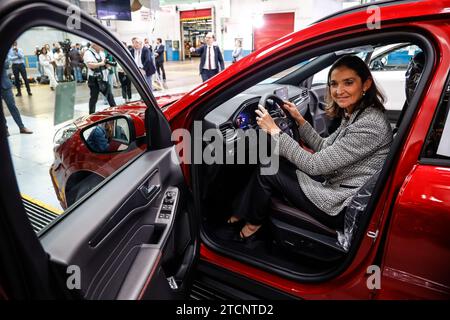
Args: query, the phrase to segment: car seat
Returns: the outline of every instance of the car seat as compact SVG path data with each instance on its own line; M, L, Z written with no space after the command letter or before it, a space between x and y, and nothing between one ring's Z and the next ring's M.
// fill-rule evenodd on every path
M380 170L369 179L357 192L344 212L344 224L342 228L336 229L331 228L318 221L306 212L302 211L291 205L285 200L272 197L271 214L270 218L274 245L285 249L291 252L307 256L317 260L328 262L335 261L345 256L353 243L354 236L360 228L361 224L370 217L366 214L366 209L378 178Z

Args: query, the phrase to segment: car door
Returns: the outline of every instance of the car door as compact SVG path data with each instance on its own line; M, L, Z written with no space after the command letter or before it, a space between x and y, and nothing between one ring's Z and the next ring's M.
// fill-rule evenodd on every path
M147 148L96 185L89 187L90 191L59 215L54 213L48 224L38 234L32 229L30 207L42 213L47 207L39 201L26 201L22 195L21 174L17 170L18 162L12 160L23 136L12 134L8 141L6 123L0 123L1 175L4 180L1 185L0 254L0 291L3 297L11 299L38 298L125 299L166 299L183 298L188 290L193 267L199 252L195 222L195 211L171 139L171 131L167 120L159 109L149 87L125 46L96 21L65 2L45 1L3 1L0 5L0 31L3 39L0 51L0 67L4 68L4 62L11 44L22 34L31 28L39 27L43 30L50 28L97 43L113 55L126 71L146 107L145 116L146 138ZM36 134L32 146L36 147L38 155L41 142ZM37 183L28 187L32 190L45 189ZM59 83L58 87L63 88L68 83ZM37 129L43 130L42 126L35 124ZM32 90L40 91L37 84ZM23 117L30 122L31 117Z

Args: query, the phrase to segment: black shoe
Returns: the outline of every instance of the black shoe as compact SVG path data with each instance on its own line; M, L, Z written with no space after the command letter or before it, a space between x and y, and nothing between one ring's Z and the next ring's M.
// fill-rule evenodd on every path
M245 237L240 229L235 235L233 239L233 241L243 244L252 246L261 241L265 240L263 236L262 227L259 228L259 229L249 236Z
M240 220L232 223L228 222L225 223L220 225L216 231L216 235L223 240L228 240L226 241L232 240L235 236L235 234L239 232L245 224L244 220L242 219Z
M32 93L30 92L28 92L28 96L32 96Z
M16 97L21 97L22 95L19 91L16 95Z

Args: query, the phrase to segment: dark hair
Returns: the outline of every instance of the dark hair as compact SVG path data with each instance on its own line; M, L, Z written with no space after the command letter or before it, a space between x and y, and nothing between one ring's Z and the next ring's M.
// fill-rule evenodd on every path
M372 79L372 84L362 97L360 101L353 111L366 108L370 106L374 107L383 111L385 111L384 105L385 99L384 97L377 87L367 64L360 58L354 55L345 55L337 60L332 66L329 71L327 79L328 83L327 98L327 104L326 113L331 117L344 117L344 110L338 106L331 96L330 84L331 80L331 74L336 68L345 67L355 71L363 83L368 79Z
M161 43L162 43L162 39L161 38L157 38L157 40Z

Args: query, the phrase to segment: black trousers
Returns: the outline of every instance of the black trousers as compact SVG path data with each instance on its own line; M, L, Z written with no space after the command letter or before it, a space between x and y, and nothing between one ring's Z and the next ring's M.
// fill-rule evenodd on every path
M277 173L273 175L260 175L260 167L253 173L248 184L240 195L233 203L233 212L235 216L245 219L248 222L255 225L261 225L267 219L270 212L270 199L272 195L284 196L297 208L309 214L317 220L330 227L343 227L343 212L336 216L331 216L316 207L306 196L299 185L295 166L287 161L283 160L279 164L279 169Z
M89 114L95 113L96 105L100 91L100 89L98 83L95 79L94 77L90 76L88 79L88 85L90 89L89 110ZM111 107L116 106L116 104L113 96L111 91L111 87L107 82L106 85L107 90L105 92L101 92L106 96L108 102Z
M122 97L125 99L131 99L131 81L128 76L124 73L123 72L119 72L118 74L121 85L122 93Z
M162 78L165 82L166 78L166 76L164 66L164 61L156 61L156 69L159 76L161 76L161 72L162 74Z
M17 89L18 93L21 93L21 87L20 83L19 74L21 75L24 81L28 93L32 92L31 91L26 71L25 64L21 63L23 64L12 64L12 70L14 75L15 81L15 85Z
M219 73L218 69L214 69L210 70L208 69L203 69L201 73L202 81L204 82L206 81L215 75Z

